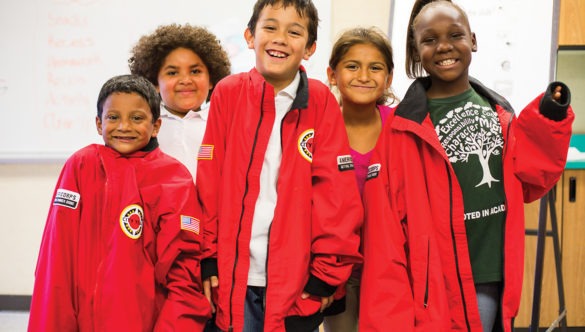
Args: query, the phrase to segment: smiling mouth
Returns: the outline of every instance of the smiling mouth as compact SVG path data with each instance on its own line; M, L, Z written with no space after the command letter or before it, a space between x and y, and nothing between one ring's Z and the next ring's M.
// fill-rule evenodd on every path
M443 66L447 66L455 64L458 61L454 59L447 59L437 62L438 65Z
M267 53L269 55L272 57L279 58L286 58L288 55L285 53L277 51L272 50L268 50Z
M135 139L135 137L127 137L117 136L113 136L114 139L122 141L131 141Z

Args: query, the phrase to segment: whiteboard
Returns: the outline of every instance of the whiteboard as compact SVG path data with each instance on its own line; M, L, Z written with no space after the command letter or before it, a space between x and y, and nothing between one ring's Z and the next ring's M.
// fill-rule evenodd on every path
M478 49L472 56L469 74L479 80L486 86L496 91L509 101L517 113L540 93L546 89L548 83L553 80L556 60L558 21L558 0L452 0L467 13L472 30L476 35ZM401 99L413 80L406 78L405 67L406 30L414 0L394 0L393 4L389 32L394 50L395 70L392 86L397 96Z
M151 33L161 24L179 23L204 26L217 35L228 52L232 65L232 72L248 71L254 66L254 52L247 48L243 35L253 8L254 0L225 0L219 1L195 0L3 0L0 5L0 145L0 162L61 161L87 144L103 142L95 127L96 102L100 87L109 77L130 72L127 63L131 48L142 35ZM309 61L304 64L310 77L325 80L328 55L331 43L330 30L331 0L314 0L315 5L319 11L320 23L317 51Z

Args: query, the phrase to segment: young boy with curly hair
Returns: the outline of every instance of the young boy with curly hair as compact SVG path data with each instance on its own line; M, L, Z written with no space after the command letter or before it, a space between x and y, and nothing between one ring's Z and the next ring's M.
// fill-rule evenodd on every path
M205 130L209 109L209 99L216 84L224 77L230 74L230 62L226 52L215 35L204 28L198 26L171 24L160 26L151 34L142 36L132 50L132 55L128 61L131 73L145 77L156 87L162 98L161 117L162 123L158 138L162 150L185 164L195 180L197 167L197 155Z

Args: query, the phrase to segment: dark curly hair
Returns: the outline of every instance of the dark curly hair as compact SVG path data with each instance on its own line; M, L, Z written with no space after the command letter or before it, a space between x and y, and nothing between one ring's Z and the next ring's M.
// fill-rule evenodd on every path
M231 68L231 64L226 52L222 47L216 36L203 27L188 25L171 24L160 26L152 34L142 36L137 43L131 50L131 56L128 61L131 73L145 77L156 86L158 86L158 74L163 63L168 54L178 48L183 48L190 49L200 57L205 64L209 72L211 82L213 86L207 98L209 100L214 87L221 79L230 74Z
M97 103L97 115L101 120L103 112L103 105L108 97L115 93L136 93L143 97L149 105L153 117L152 122L154 123L160 116L160 97L153 84L143 77L136 75L121 75L117 76L114 76L104 83L99 93Z

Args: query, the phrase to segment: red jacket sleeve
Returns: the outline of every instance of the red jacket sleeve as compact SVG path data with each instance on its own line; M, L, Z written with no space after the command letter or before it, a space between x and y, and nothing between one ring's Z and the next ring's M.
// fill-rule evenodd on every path
M198 167L196 183L198 197L202 210L202 225L204 238L202 248L202 269L203 273L202 278L205 279L212 275L217 275L217 240L218 218L219 189L220 178L222 173L226 139L226 126L222 114L222 93L221 89L215 89L210 104L210 109L204 137L198 158Z
M571 98L566 98L564 102L559 103L553 102L550 93L543 93L526 106L518 117L513 139L515 139L514 154L515 159L514 166L516 175L523 184L525 202L530 202L541 197L552 188L561 176L565 166L571 136L574 113L569 104ZM562 114L561 118L557 120L551 119L543 114ZM563 93L570 95L567 86Z
M330 295L335 291L335 287L326 286L338 286L346 281L349 277L354 264L362 261L359 252L360 237L359 233L363 220L363 211L360 195L355 180L355 174L351 171L340 171L337 157L349 156L349 145L339 106L332 94L328 90L321 105L326 108L318 113L323 117L315 123L315 149L312 162L312 239L311 250L313 257L310 267L311 278L305 290L312 294L321 296ZM329 287L329 294L321 293L310 288L326 291Z
M28 331L77 331L75 284L73 268L77 255L76 246L78 235L78 226L83 202L79 193L78 172L81 166L72 157L65 165L60 175L55 188L42 239L35 274L35 280L29 319Z
M209 303L202 293L200 273L200 246L202 239L201 224L200 226L201 212L197 202L195 188L192 180L185 169L185 175L182 181L163 185L161 199L158 203L159 225L159 231L157 235L157 255L158 259L155 266L155 278L167 291L167 296L156 323L155 331L202 331L207 320L211 315ZM179 172L176 173L175 180L179 177Z

